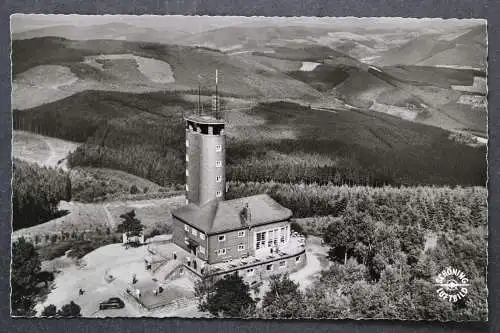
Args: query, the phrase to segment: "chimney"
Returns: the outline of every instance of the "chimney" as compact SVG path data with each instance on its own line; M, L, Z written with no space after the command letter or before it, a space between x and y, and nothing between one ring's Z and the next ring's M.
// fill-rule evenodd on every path
M245 204L247 205L245 205L240 213L240 216L242 225L246 225L247 223L251 221L251 214L248 203Z

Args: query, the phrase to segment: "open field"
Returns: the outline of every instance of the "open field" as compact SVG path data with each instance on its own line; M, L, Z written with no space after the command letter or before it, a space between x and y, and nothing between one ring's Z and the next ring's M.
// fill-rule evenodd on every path
M76 149L78 145L78 143L68 141L50 137L43 136L28 132L22 131L14 131L13 136L13 157L43 166L52 167L59 167L66 168L66 158L68 153Z
M213 42L201 42L200 34L179 42L183 45L167 45L119 40L72 40L54 37L15 40L13 44L13 108L19 110L29 109L89 90L141 93L164 91L186 92L197 88L198 84L213 91L212 79L216 66L221 74L219 89L223 94L266 101L295 99L308 103L316 103L324 99L340 100L360 108L370 108L377 112L381 112L453 131L466 129L486 134L486 105L465 103L460 90L472 90L485 96L484 83L476 87L472 81L486 77L486 68L481 64L481 38L484 34L483 27L478 26L457 32L440 35L425 35L420 38L395 41L396 46L373 34L363 35L357 31L348 33L334 32L324 28L314 30L333 42L318 44L317 40L307 38L307 31L291 27L281 28L270 34L264 30L254 37L265 44L251 48L241 45L229 53L236 45L227 45L227 40L243 32L255 34L252 29L220 30L205 33ZM346 38L352 38L353 49L367 48L370 55L388 53L375 74L362 57L350 54L351 47L347 47ZM449 55L457 53L453 67L443 67L443 62L431 60L443 52ZM424 48L424 61L410 50L421 43ZM458 41L464 45L469 41L474 45L470 51L453 45ZM407 116L415 107L422 109L417 116ZM393 60L393 47L396 53L401 55L399 64ZM454 108L454 103L461 103L470 109ZM470 61L472 69L463 67L463 61ZM25 50L39 49L35 57ZM280 38L289 34L291 38L280 42ZM160 68L158 73L151 71L151 67ZM40 80L41 73L48 73L44 79ZM415 65L415 57L423 63ZM473 108L478 112L467 114ZM457 59L463 54L466 59ZM397 113L393 107L401 108Z
M78 232L76 233L87 233L91 236L98 229L104 233L107 227L114 231L121 220L118 216L130 210L135 209L137 216L145 226L146 234L156 228L160 230L172 224L170 211L186 203L184 196L172 197L173 198L121 202L92 204L73 202L66 202L62 201L59 206L59 210L66 210L70 213L64 216L39 225L24 229L14 231L12 235L12 240L23 237L34 241L36 236L41 237L40 244L50 243L45 240L45 235L51 236L55 234Z

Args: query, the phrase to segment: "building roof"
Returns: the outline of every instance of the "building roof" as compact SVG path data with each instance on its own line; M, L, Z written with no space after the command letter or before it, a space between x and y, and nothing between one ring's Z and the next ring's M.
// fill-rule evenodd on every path
M282 206L265 193L259 195L224 201L220 201L214 200L200 207L192 203L173 211L172 215L195 228L209 234L214 234L251 227L276 222L287 220L292 216L292 211ZM241 213L243 209L247 204L250 212L250 218L246 221L242 218Z
M203 115L199 115L193 114L188 116L187 117L186 115L185 120L192 121L197 123L208 124L222 124L222 126L225 122L224 119L218 118L213 115L207 114Z

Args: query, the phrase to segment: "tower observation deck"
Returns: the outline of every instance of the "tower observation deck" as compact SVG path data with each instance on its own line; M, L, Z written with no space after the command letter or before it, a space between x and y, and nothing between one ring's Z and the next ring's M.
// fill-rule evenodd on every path
M201 206L213 200L224 200L226 188L225 156L226 144L224 116L220 106L220 99L218 95L218 74L216 71L216 76L215 93L212 97L212 107L205 111L201 102L201 98L200 87L198 90L198 104L196 110L191 114L185 115L186 145L186 195L188 203L192 203Z

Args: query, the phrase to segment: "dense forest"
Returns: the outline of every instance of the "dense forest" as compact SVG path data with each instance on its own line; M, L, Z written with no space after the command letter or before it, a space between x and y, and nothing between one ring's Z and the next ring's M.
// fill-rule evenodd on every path
M296 317L319 318L394 318L416 320L487 320L487 189L480 187L461 188L431 187L400 188L388 187L373 188L361 187L281 184L273 183L232 183L229 192L231 198L266 192L279 202L293 210L295 216L315 216L322 224L321 228L308 230L321 237L329 248L330 263L313 284L304 291L285 279L272 279L276 294L268 292L257 308L250 315L245 308L241 315L268 318L292 318ZM467 297L455 303L441 300L436 293L437 289L433 279L446 267L453 267L464 272L470 283Z
M68 201L71 200L71 181L68 173L61 170L42 167L22 161L14 158L13 171L13 180L12 184L13 190L13 229L15 230L28 227L45 222L64 214L57 209L59 201L64 200Z
M227 114L228 132L227 171L229 180L242 181L261 181L322 183L376 186L391 185L442 185L483 186L486 182L486 147L470 147L449 138L449 133L438 128L409 122L382 114L357 111L341 112L328 112L311 109L292 103L277 102L260 104L246 111L231 112ZM179 93L165 92L140 94L94 91L86 91L56 102L47 104L28 110L14 110L14 128L83 143L68 159L71 166L87 166L117 169L148 179L162 186L174 186L184 183L184 134L183 115L193 110L195 105Z
M429 186L407 187L394 187L338 186L311 184L285 184L273 182L230 182L227 199L242 197L262 193L267 193L281 204L291 209L296 218L315 216L343 216L348 206L356 205L361 212L366 211L375 221L380 220L387 224L394 224L398 221L419 226L432 231L452 231L461 233L471 227L486 226L487 214L487 189L483 187L435 187Z

